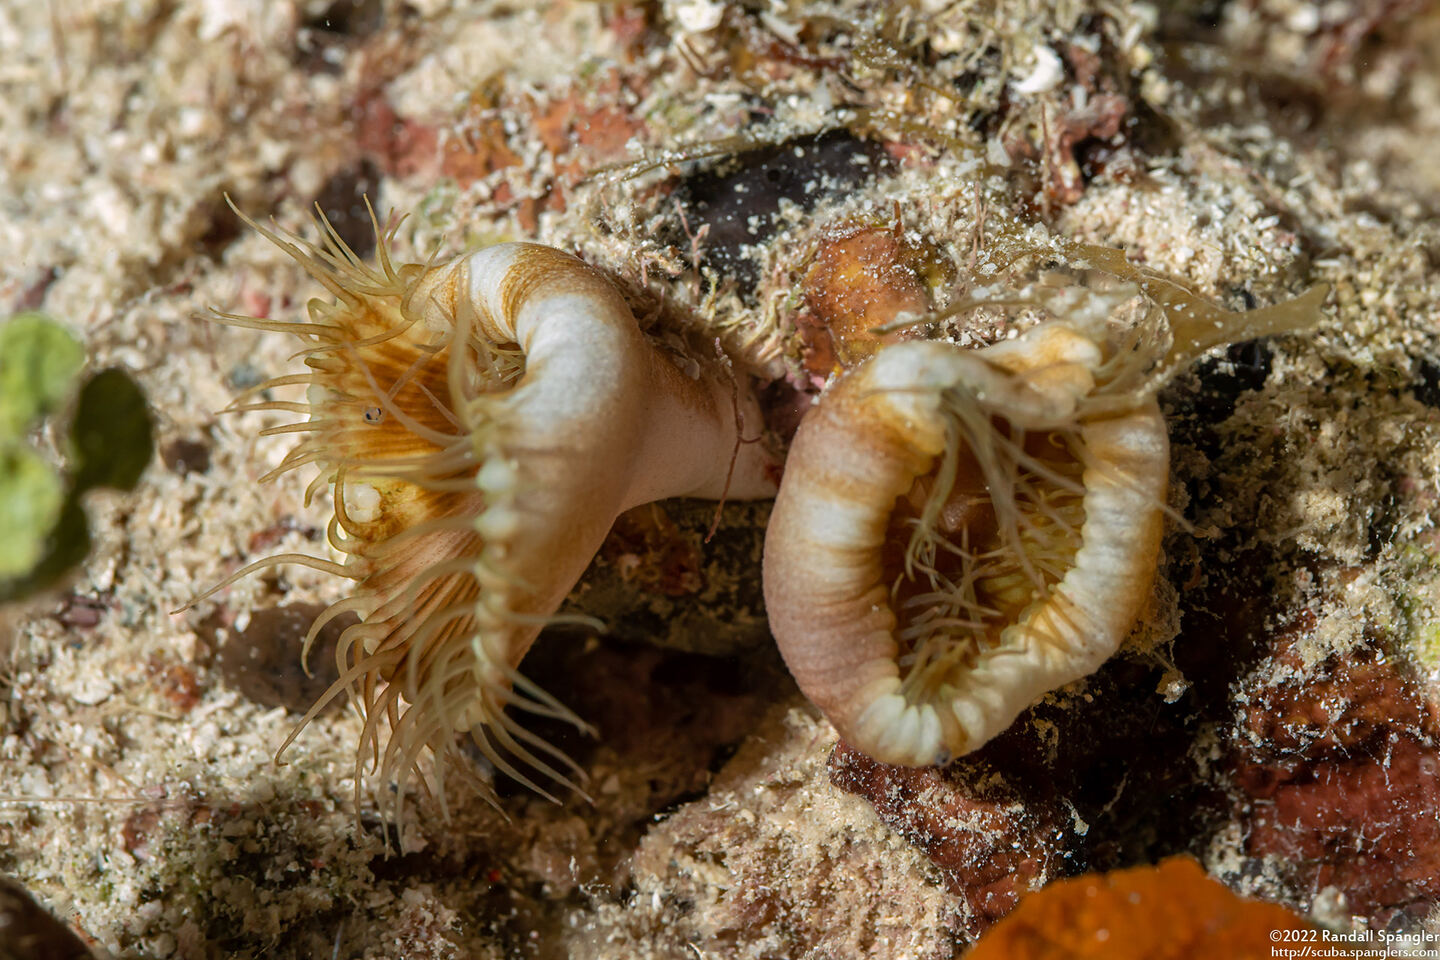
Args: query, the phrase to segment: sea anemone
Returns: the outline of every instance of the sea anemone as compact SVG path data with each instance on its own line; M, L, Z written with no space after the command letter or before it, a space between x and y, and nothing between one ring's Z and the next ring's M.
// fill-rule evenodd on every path
M355 581L352 595L329 606L304 640L306 652L323 625L347 610L362 618L341 634L335 656L340 676L286 741L282 751L325 704L346 689L365 722L357 753L357 811L362 766L375 765L383 780L398 779L395 817L424 750L435 753L436 796L445 807L444 769L456 768L493 801L493 792L458 755L457 733L466 733L492 765L549 797L522 766L567 786L578 771L568 757L517 722L515 710L563 719L585 729L583 721L519 673L516 667L593 557L615 519L623 510L664 497L749 498L772 496L774 463L757 435L762 421L748 388L723 363L673 355L645 337L620 293L603 275L564 251L529 243L497 244L438 266L394 263L377 222L377 264L363 262L322 218L320 245L267 230L245 219L329 289L334 301L311 300L308 323L216 314L223 323L294 334L310 372L280 376L255 389L304 384L308 402L237 402L233 410L279 410L307 415L307 420L262 431L305 435L266 479L314 462L320 469L306 496L332 483L334 507L328 541L346 557L343 564L291 553L251 563L214 588L282 562L304 564Z
M1154 394L1166 377L1213 345L1313 323L1323 286L1279 307L1236 314L1205 304L1178 284L1129 265L1118 252L1071 245L1076 265L1103 271L1128 282L1104 296L1073 287L1040 287L1021 297L1055 315L1016 338L976 351L937 341L893 344L835 382L801 423L765 539L764 582L770 624L787 664L802 689L853 746L883 762L911 765L943 764L986 743L1042 694L1093 671L1115 651L1147 604L1159 558L1169 464L1167 432ZM1150 308L1140 324L1112 333L1106 313L1140 291Z

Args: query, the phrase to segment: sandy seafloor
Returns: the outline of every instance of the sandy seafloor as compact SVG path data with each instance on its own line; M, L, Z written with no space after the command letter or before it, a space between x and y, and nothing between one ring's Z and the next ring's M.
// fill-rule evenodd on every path
M1277 0L1159 4L1009 1L832 4L214 0L0 3L0 313L41 308L82 337L94 368L121 365L142 383L157 418L159 454L135 494L91 496L95 553L64 589L0 619L0 872L16 878L105 957L944 957L957 955L1021 887L1188 850L1234 889L1285 903L1337 929L1440 930L1437 709L1440 698L1440 547L1434 533L1440 475L1440 15L1427 3ZM805 266L844 224L896 222L930 266L924 293L937 308L965 288L988 231L1007 218L1126 252L1231 309L1276 302L1323 281L1334 289L1315 327L1183 373L1162 397L1173 435L1171 520L1151 609L1104 680L1067 687L1013 731L1012 752L1045 744L1047 763L1012 770L996 755L915 786L851 793L833 729L800 697L765 635L757 592L764 505L731 504L720 537L700 546L709 508L675 503L625 520L575 602L612 623L610 637L546 636L525 669L601 730L560 740L588 772L593 802L569 795L558 805L502 785L499 811L462 796L448 822L421 798L386 838L371 779L353 809L356 718L341 709L315 719L276 766L271 759L317 690L295 663L306 614L343 596L340 581L297 566L252 577L178 616L169 612L244 563L278 551L323 554L328 498L304 506L305 470L259 485L289 445L255 436L282 414L217 415L242 388L290 371L291 339L196 320L206 308L293 320L320 288L224 206L226 192L248 213L301 231L317 199L347 238L365 242L360 197L409 216L395 234L396 256L416 261L502 239L533 238L575 251L622 281L657 333L682 328L723 341L742 367L781 381L796 407L824 381ZM688 258L706 166L681 162L630 180L581 178L617 163L780 144L720 183L757 194L749 234L713 230L697 242L722 283L710 294ZM941 326L934 334L979 344L996 331Z

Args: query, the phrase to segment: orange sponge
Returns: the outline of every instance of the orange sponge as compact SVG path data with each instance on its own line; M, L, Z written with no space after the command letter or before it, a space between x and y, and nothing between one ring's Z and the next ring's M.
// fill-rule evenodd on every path
M1278 905L1241 898L1210 877L1195 860L1180 855L1157 864L1059 881L1025 898L1011 914L990 930L965 960L1080 960L1097 957L1106 960L1181 960L1224 957L1234 960L1270 960L1278 936L1280 946L1302 946L1307 934L1314 936L1313 929L1295 914ZM1304 931L1288 938L1273 931Z

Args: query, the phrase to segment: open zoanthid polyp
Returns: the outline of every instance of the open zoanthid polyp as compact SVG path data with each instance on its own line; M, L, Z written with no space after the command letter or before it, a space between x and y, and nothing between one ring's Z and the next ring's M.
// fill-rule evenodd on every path
M383 779L407 780L426 748L435 753L440 802L446 766L475 779L456 757L457 733L466 733L493 765L544 794L530 772L570 784L571 761L516 720L514 710L584 722L521 675L516 666L594 556L616 517L626 509L664 497L753 498L773 495L775 464L764 443L751 442L762 421L749 387L721 363L678 356L649 341L614 285L579 259L550 247L524 243L499 244L436 266L392 263L388 236L380 237L376 266L365 264L322 220L323 240L317 246L252 225L294 258L333 295L333 301L311 300L308 323L219 315L221 322L294 334L309 372L279 377L255 389L304 384L308 402L244 401L232 409L288 411L307 419L264 431L304 435L270 476L314 462L320 469L308 492L334 485L329 543L346 557L343 564L289 553L246 566L214 589L267 565L301 563L354 580L353 593L319 616L305 641L306 650L325 623L348 610L362 618L342 633L335 653L340 677L300 725L346 688L365 721L356 764L376 763Z
M1064 244L1074 263L1122 282L1109 296L1096 297L1081 287L1040 289L1018 298L1052 315L1015 338L975 351L937 340L892 344L834 382L800 425L764 543L767 615L783 656L801 688L853 746L880 761L905 765L941 764L983 746L1043 694L1092 672L1115 652L1148 603L1159 558L1169 466L1168 438L1155 393L1168 376L1214 345L1312 325L1326 290L1322 286L1277 307L1235 314L1209 305L1176 283L1132 265L1118 251ZM1112 329L1111 307L1138 297L1145 313L1128 329Z

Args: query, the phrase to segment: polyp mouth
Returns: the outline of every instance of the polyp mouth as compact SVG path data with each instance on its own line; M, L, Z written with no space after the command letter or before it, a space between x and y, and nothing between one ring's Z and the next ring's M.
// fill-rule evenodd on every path
M948 433L947 452L898 499L891 517L882 564L896 618L903 695L912 703L947 702L954 698L957 673L973 670L980 657L1025 644L1028 610L1047 601L1074 563L1085 519L1083 441L1079 429L1024 430L976 406L973 397L950 397L944 402Z

